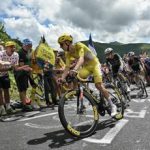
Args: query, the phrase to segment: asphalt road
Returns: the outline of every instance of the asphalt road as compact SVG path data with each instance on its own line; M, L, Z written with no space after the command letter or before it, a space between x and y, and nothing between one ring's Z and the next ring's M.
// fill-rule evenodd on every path
M52 149L63 150L100 150L98 149L105 150L150 150L150 95L148 98L144 99L133 98L130 103L130 107L126 110L124 119L117 122L115 122L107 116L103 117L100 117L100 121L96 132L93 136L83 139L76 139L72 137L67 133L64 130L59 120L56 106L54 111L50 108L43 109L42 111L37 111L25 113L20 113L20 114L5 118L4 120L0 122L0 150L48 150ZM150 88L147 88L148 93L150 94ZM136 94L134 90L131 94L134 95Z

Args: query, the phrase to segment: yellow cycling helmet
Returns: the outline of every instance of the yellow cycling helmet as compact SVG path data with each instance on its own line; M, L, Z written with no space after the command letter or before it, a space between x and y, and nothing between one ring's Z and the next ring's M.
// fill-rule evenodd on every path
M73 40L72 36L67 34L65 34L61 35L58 39L58 43L61 43L65 41L69 41L72 42Z
M12 41L9 41L5 43L5 47L14 46L16 46L16 43Z

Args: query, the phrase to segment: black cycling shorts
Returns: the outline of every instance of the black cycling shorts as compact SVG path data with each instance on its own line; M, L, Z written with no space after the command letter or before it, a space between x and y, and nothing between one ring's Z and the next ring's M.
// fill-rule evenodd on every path
M0 79L0 88L5 89L9 89L10 87L10 80L8 75L4 75L6 76L1 76Z

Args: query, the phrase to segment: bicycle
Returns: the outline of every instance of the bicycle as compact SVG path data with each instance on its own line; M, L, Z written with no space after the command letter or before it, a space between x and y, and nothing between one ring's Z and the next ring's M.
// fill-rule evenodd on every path
M111 72L109 74L105 75L108 83L110 83L110 86L113 88L117 95L120 100L123 101L125 108L128 106L129 106L129 102L131 101L131 97L129 92L127 90L127 84L129 87L129 85L126 78L122 73L118 73L114 74Z
M104 116L106 112L110 115L111 114L111 110L109 105L107 101L102 95L101 92L96 93L99 94L96 96L93 91L89 88L88 88L86 84L89 81L85 79L82 79L78 76L75 77L70 80L74 82L77 84L77 88L68 91L62 96L59 102L58 111L60 121L66 131L73 136L80 138L88 137L94 133L98 124L99 119L99 115ZM122 119L124 114L124 106L122 101L114 94L113 89L109 89L109 93L113 102L117 107L118 114L114 117L117 120Z
M136 86L138 87L135 89L140 91L137 93L137 97L140 98L147 98L148 96L148 95L145 84L140 74L140 72L137 72L135 71L129 74L132 76L132 77L134 81Z
M129 106L129 103L131 100L130 92L127 91L127 82L125 82L125 81L122 76L124 76L120 73L115 76L117 77L114 77L113 85L116 86L116 87L121 95L123 96L123 98L122 96L125 107Z

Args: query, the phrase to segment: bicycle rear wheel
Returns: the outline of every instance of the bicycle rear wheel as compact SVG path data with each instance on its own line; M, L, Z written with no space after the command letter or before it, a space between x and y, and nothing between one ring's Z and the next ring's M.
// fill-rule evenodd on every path
M83 97L82 102L81 104L81 100L78 99L79 95L79 91L78 90L74 90L66 92L60 101L58 110L59 112L59 117L62 124L66 131L73 135L73 136L81 138L89 136L95 131L98 123L99 117L98 111L97 110L97 106L91 95L88 92L84 91L83 92Z

